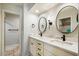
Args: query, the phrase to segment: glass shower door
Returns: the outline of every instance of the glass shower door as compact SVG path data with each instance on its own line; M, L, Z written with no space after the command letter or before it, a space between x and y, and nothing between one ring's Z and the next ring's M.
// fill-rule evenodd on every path
M19 29L19 19L20 19L19 15L17 15L9 13L5 13L4 24L4 38L5 36L4 40L5 38L4 42L4 46L5 44L4 49L4 55L9 56L15 56L20 55L20 41L19 34L20 36Z

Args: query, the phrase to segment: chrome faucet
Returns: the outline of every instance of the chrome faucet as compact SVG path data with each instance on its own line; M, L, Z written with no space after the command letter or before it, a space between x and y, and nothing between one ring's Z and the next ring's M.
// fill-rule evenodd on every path
M66 41L65 36L64 34L63 37L60 37L64 40L62 41Z

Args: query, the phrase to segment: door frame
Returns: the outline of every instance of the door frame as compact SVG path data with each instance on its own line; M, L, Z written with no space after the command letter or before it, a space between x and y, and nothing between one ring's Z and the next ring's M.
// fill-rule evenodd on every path
M5 16L5 13L16 14L14 15L19 15L20 19L19 17L20 21L18 22L21 23L21 18L20 14L15 13L15 12L2 9L1 14L2 19L1 22L1 32L2 32L1 36L2 34L1 38L2 36L1 41L1 49L2 47L1 51L1 55L4 56L5 54L4 55L5 47L5 27L4 23L5 19L4 20ZM20 35L19 33L20 45L20 54L18 55L21 55L21 25L19 24L19 31Z

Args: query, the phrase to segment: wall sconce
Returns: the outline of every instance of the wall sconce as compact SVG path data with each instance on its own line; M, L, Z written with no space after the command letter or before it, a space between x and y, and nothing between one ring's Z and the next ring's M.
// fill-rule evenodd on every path
M48 19L49 24L49 28L50 30L50 26L52 25L52 22L49 20Z
M32 24L32 28L36 27L35 26L35 24Z
M76 19L78 23L78 13L77 15L77 19Z

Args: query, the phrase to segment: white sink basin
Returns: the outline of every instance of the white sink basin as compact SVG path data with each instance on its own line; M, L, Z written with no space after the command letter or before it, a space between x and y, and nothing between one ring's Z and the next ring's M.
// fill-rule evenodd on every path
M73 45L73 43L65 41L57 40L51 40L51 42L55 43L64 44L69 45Z

